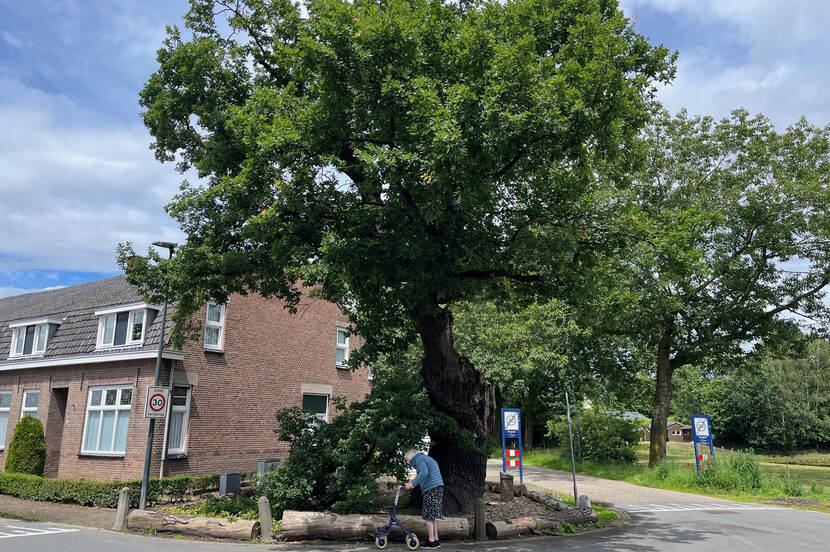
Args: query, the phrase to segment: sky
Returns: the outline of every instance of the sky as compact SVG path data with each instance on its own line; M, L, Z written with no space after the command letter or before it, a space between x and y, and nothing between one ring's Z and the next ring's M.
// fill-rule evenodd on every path
M158 163L149 148L151 138L140 120L138 92L156 67L155 54L165 34L165 25L180 25L188 3L184 0L118 0L0 0L0 297L85 282L116 274L115 249L119 242L132 241L140 252L155 240L182 241L184 236L163 210L184 178L169 164ZM622 0L621 5L627 16L635 18L638 31L679 53L677 78L670 86L661 88L659 97L671 112L686 107L691 113L724 116L737 106L766 114L782 129L802 116L819 125L830 124L830 63L824 57L830 50L830 2L825 0Z

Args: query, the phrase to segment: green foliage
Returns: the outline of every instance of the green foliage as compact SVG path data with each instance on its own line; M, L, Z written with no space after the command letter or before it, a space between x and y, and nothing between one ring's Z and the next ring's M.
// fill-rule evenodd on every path
M131 506L137 507L139 503L141 480L122 482L104 482L46 478L34 475L0 472L0 493L27 499L113 508L117 507L119 491L125 486L130 489ZM218 474L198 477L182 476L160 479L150 479L148 484L147 499L150 504L156 503L162 495L171 501L180 500L192 493L200 493L218 488L219 478Z
M500 392L502 405L522 408L525 433L524 445L533 448L532 432L536 424L542 428L552 412L564 412L563 394L575 378L573 357L574 341L584 331L576 326L572 311L563 301L553 300L522 306L512 299L506 299L500 302L467 302L458 304L455 310L455 329L456 345L460 353L468 357L490 382L497 386ZM578 371L577 389L581 387L584 371Z
M46 457L46 448L44 430L43 426L39 419L27 415L22 418L15 427L6 458L5 468L7 472L29 474L42 476Z
M350 318L364 345L348 358L352 367L407 348L418 333L432 363L425 383L434 406L474 432L479 446L491 437L486 383L459 386L449 398L446 384L474 367L459 362L451 340L453 303L497 295L515 283L523 296L552 295L583 275L580 266L617 237L598 220L597 211L614 208L608 183L596 176L601 173L617 184L639 159L638 133L649 117L657 83L672 80L675 56L638 33L613 0L523 0L461 4L436 0L333 0L218 3L212 0L193 0L185 21L186 33L171 27L157 57L159 65L140 94L144 122L152 135L156 159L177 162L179 171L194 170L203 180L198 186L186 182L167 209L188 238L172 260L157 265L135 257L128 243L118 248L119 263L151 301L170 294L176 301L174 341L181 343L194 313L209 299L224 302L233 292L281 298L295 309L304 290L339 305ZM461 464L448 464L448 487L468 481ZM455 454L450 433L435 434L445 441L441 454ZM471 497L456 489L466 506Z
M636 461L636 450L640 434L637 424L619 417L607 415L596 408L581 411L579 418L583 459L604 463L632 463ZM569 442L569 431L567 421L548 421L548 435L557 437L562 445L567 447Z
M707 413L712 415L713 431L720 443L733 443L773 452L786 452L812 447L824 447L830 444L830 345L823 339L803 339L804 343L779 351L765 345L755 354L749 356L726 376L709 377L698 366L687 366L676 371L674 378L676 384L672 399L672 411L680 420L688 420L691 413ZM815 454L798 457L764 458L767 462L820 464L827 463L827 458Z
M197 506L181 507L165 507L163 511L191 515L213 517L218 517L232 520L239 519L246 519L251 520L258 519L259 514L257 500L243 496L238 496L233 498L227 497L222 497L206 496L204 500Z
M683 111L676 116L660 113L648 129L648 161L634 179L626 208L620 207L618 218L638 240L600 262L593 278L598 288L586 314L614 335L628 335L642 349L652 351L659 378L668 382L654 402L662 417L668 414L672 372L686 364L722 368L743 356L741 346L767 336L784 335L794 321L781 316L790 310L818 320L828 317L828 309L821 299L828 282L828 259L826 243L830 230L826 214L830 191L822 179L830 168L830 129L811 126L803 119L782 132L776 131L766 117L736 109L729 118L693 117ZM651 437L655 445L664 444L664 432L654 431ZM654 446L652 463L657 462L665 447ZM800 266L796 272L786 269L796 259Z
M751 452L718 455L714 460L702 463L699 479L699 486L726 491L751 492L756 491L761 488L763 480L761 469L757 457Z
M328 509L342 513L367 512L377 497L377 477L390 474L400 480L405 479L407 467L402 452L418 446L422 438L440 425L450 433L455 432L458 440L472 446L472 438L452 428L452 421L434 413L423 389L414 354L384 358L373 366L373 389L365 400L347 405L338 400L338 414L329 422L321 422L296 408L285 409L277 412L280 439L290 442L291 453L277 471L266 474L259 492L268 497L277 518L284 509L319 510Z

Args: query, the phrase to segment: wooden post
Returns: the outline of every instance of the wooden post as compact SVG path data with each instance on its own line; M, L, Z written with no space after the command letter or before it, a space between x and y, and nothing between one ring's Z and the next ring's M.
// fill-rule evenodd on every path
M118 506L117 505L116 517L112 527L112 531L122 531L124 527L125 521L128 515L130 502L129 488L124 486L119 493Z
M475 504L475 512L474 516L475 530L475 539L478 541L482 541L487 540L486 525L484 502L483 498L477 498Z
M271 507L267 497L263 496L258 499L258 508L260 520L261 533L263 542L270 542L273 537L273 523Z
M509 474L504 472L500 472L501 497L504 502L512 501L514 497L513 476Z

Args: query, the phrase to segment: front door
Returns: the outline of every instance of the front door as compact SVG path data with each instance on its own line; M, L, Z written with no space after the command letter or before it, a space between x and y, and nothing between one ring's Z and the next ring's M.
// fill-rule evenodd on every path
M68 388L52 388L50 395L50 403L45 428L46 452L46 458L44 470L45 477L58 477L58 472L68 396Z

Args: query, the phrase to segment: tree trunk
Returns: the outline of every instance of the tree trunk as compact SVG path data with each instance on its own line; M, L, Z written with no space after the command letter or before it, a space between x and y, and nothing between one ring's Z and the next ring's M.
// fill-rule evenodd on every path
M494 540L499 540L530 533L536 531L542 531L554 529L563 522L575 525L583 525L589 523L596 522L598 518L597 514L590 508L574 508L559 512L552 512L542 517L534 517L530 516L486 523L486 532L489 539Z
M250 540L259 534L260 522L252 520L240 520L232 521L225 519L174 514L145 510L132 510L127 517L127 526L131 529L146 530L151 528L158 532L167 532L206 537Z
M666 431L672 391L671 382L673 371L670 354L671 335L664 334L658 343L657 364L657 380L652 415L650 437L649 467L656 467L666 455Z
M527 403L527 408L524 417L524 439L523 443L525 450L532 450L534 446L533 436L534 428L534 414L536 402L535 392L531 391Z
M360 515L340 515L328 512L310 512L285 510L282 517L280 537L289 541L315 539L338 540L364 540L375 533L376 528L389 526L390 514ZM467 518L443 518L437 521L440 539L467 539L470 535L470 527ZM398 515L396 517L412 532L416 534L423 542L427 537L426 522L420 516ZM402 540L405 533L397 527L392 530L391 538Z
M438 462L445 486L444 493L444 509L447 514L474 511L475 499L483 496L487 457L482 451L492 434L495 421L495 399L494 388L486 383L482 374L477 371L470 360L457 352L454 346L452 313L447 309L434 306L422 306L415 310L416 327L422 342L424 354L421 371L432 407L455 420L459 427L472 433L476 447L482 447L481 452L462 445L458 437L446 428L437 428L431 436L430 456Z

